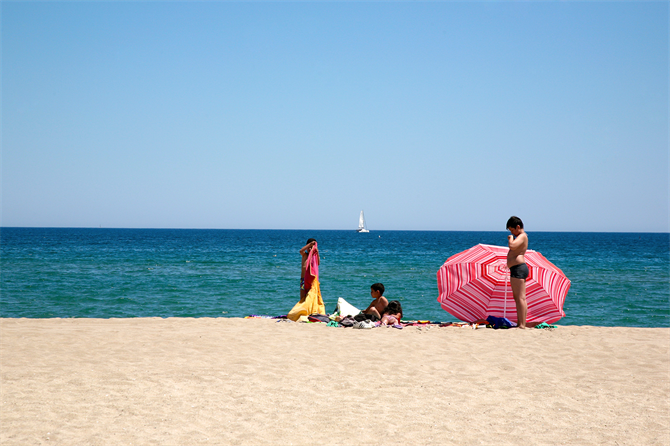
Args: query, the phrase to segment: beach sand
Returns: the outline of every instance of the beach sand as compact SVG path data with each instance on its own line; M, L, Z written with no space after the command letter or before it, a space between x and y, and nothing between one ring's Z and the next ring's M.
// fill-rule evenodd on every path
M670 445L670 328L613 328L561 326L554 330L502 330L458 328L421 328L357 330L261 319L171 319L145 318L141 319L0 319L1 424L0 445L189 445L211 444L278 445L348 444L475 445L508 444L559 445Z

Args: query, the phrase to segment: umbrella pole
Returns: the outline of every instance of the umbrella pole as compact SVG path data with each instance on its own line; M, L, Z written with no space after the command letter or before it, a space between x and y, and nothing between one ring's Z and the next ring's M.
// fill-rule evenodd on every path
M506 305L507 295L507 288L508 290L507 283L507 278L508 276L506 275L505 289L504 300L504 318L506 318L506 309L507 303Z

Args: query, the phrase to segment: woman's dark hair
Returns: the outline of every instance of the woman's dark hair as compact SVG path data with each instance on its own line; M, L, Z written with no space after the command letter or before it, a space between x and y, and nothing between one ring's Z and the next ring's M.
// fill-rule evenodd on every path
M403 314L401 304L398 300L394 300L389 302L387 306L384 310L382 314L382 315L387 314L400 314L401 318Z

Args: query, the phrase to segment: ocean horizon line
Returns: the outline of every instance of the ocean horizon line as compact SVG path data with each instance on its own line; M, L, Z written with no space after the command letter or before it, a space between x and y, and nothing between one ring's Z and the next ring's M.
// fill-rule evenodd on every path
M101 226L97 227L93 226L0 226L0 231L4 229L90 229L94 230L98 229L111 230L160 230L227 231L321 231L344 232L357 232L357 229L328 229L306 228L208 228L186 227L107 227ZM598 231L576 230L531 230L526 231L533 233L554 233L593 234L665 234L670 235L670 231L610 231L604 230ZM369 229L370 233L375 232L436 232L445 233L449 232L456 233L486 233L495 232L506 233L506 230L484 230L480 229L476 230L448 229Z

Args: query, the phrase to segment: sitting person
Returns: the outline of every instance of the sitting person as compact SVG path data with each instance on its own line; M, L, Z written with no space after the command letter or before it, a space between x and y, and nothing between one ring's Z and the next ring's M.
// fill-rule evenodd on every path
M395 300L390 302L389 302L388 306L383 310L381 320L381 324L382 326L399 324L403 316L401 305L399 301Z
M369 306L361 312L365 315L372 316L369 318L376 322L381 319L381 316L388 303L387 299L383 295L385 289L383 284L379 283L374 283L376 284L371 285L371 295L373 299Z

